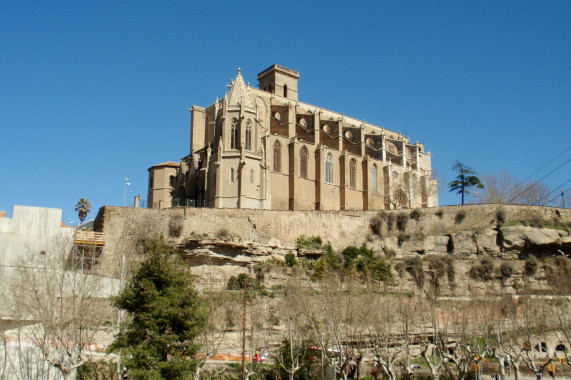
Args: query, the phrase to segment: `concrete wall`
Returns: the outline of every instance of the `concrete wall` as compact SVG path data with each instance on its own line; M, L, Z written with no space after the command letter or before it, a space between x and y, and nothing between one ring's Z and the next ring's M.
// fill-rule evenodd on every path
M122 236L128 223L139 220L152 220L154 231L168 235L168 223L174 216L181 216L184 220L183 237L200 237L216 239L225 229L236 242L249 242L285 248L296 249L296 238L301 235L312 236L320 236L324 242L330 242L335 249L342 249L349 245L362 245L371 240L370 220L380 214L376 211L288 211L196 208L177 208L161 210L137 209L106 206L100 209L96 222L96 229L101 229L106 235L106 253L103 260L110 260L121 243ZM530 219L539 216L545 219L571 220L571 210L558 208L486 204L481 205L449 206L421 210L422 215L419 221L409 219L410 230L420 231L427 236L446 237L447 234L456 234L469 230L488 229L495 226L498 209L504 210L507 220ZM388 210L383 212L385 220L390 213L404 213L411 214L411 210ZM458 224L458 214L466 214L462 221ZM398 231L391 232L396 238Z
M75 228L65 227L62 226L62 209L57 209L22 206L14 206L12 218L0 218L0 282L4 282L11 274L15 269L14 267L31 252L35 252L39 253L43 251L49 252L54 246L64 240L71 239L75 231Z

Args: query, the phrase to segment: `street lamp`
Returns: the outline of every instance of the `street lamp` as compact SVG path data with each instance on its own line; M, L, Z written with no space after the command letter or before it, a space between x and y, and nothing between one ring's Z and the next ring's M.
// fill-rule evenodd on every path
M126 205L126 197L127 187L131 185L130 184L128 181L128 178L124 178L125 183L124 192L124 198L123 207L127 206Z

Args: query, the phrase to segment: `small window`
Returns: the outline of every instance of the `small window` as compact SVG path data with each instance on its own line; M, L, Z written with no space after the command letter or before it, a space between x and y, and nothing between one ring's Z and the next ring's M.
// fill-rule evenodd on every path
M250 119L248 119L246 123L245 149L248 150L252 150L252 123Z
M284 97L287 97L287 94L288 90L287 85L284 85Z
M325 182L331 184L332 182L332 160L333 162L332 154L330 153L328 153L326 159L326 177Z
M253 183L254 181L254 171L255 170L251 169L250 176L250 182Z
M230 182L233 183L234 181L234 170L232 167L230 170Z
M350 161L350 188L352 189L356 189L356 172L357 170L356 165L357 167L355 158Z
M300 175L301 177L306 179L307 177L307 166L308 152L307 147L303 146L300 152Z
M230 136L231 138L231 149L238 149L238 131L239 133L238 126L238 120L234 117L232 120Z
M281 172L281 145L279 141L276 141L274 144L273 166L273 170L278 173Z
M169 179L169 186L171 187L175 187L175 178L174 176L170 176Z
M376 195L377 193L377 166L375 165L373 165L371 172L372 191L372 193Z

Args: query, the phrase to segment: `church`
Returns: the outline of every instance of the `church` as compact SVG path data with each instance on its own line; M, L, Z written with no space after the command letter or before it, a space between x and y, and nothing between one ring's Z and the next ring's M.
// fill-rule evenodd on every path
M258 74L258 88L246 86L240 68L224 97L207 107L195 106L191 108L190 154L177 162L168 161L149 168L149 187L147 204L149 208L194 207L288 210L373 210L430 207L438 206L436 183L431 174L431 155L421 143L411 144L410 140L399 133L348 116L299 101L298 82L300 76L298 72L280 65L275 64Z

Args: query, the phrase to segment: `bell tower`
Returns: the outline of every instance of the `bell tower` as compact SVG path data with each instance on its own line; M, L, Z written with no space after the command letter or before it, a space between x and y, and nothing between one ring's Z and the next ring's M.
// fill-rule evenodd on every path
M299 73L293 70L277 64L275 64L258 74L259 88L260 89L285 98L296 101L298 100L298 85Z

